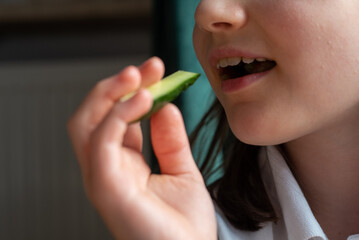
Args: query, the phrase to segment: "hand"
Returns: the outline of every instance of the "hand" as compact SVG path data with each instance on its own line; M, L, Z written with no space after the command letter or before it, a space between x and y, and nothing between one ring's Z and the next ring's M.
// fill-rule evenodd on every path
M113 235L118 239L138 239L155 240L168 239L174 240L193 239L216 239L216 225L213 205L202 178L193 159L190 149L181 114L174 105L168 104L151 117L151 133L153 148L158 159L162 175L152 175L142 155L142 133L139 123L128 124L150 110L153 101L148 91L142 89L132 98L125 102L119 102L120 98L130 92L147 86L163 78L164 68L162 61L157 58L152 58L139 67L130 66L117 75L101 81L96 85L70 120L68 126L69 133L80 165L87 195L104 220Z

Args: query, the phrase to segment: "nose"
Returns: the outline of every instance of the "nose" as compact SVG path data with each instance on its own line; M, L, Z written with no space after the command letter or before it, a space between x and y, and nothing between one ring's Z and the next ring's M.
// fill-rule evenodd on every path
M196 24L199 28L206 31L215 33L218 32L222 32L241 29L246 24L247 20L247 15L243 5L237 0L202 0L199 4L196 10L195 16Z

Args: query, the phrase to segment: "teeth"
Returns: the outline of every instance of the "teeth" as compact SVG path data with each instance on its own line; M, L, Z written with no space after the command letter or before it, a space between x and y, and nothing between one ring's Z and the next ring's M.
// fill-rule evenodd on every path
M221 59L219 63L220 67L222 67L223 68L228 66L228 62L226 58L225 59Z
M267 60L267 59L262 57L260 58L256 58L255 60L259 62L263 62Z
M234 66L238 65L241 61L242 59L239 57L231 57L233 58L229 58L227 59L228 65L233 66Z
M242 60L244 63L249 64L253 62L254 62L255 59L251 58L247 58L243 57Z
M263 62L269 60L263 57L255 58L237 57L229 57L231 58L226 58L220 59L218 63L217 64L217 69L224 68L230 66L235 66L241 63L242 60L244 62L242 63L248 64L253 63L255 60L259 62Z

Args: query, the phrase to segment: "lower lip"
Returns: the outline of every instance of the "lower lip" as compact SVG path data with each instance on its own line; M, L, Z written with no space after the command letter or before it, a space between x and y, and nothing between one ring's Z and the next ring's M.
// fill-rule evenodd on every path
M237 78L224 80L221 81L221 88L223 92L228 93L232 93L240 90L258 81L270 72L270 70L264 72L252 74Z

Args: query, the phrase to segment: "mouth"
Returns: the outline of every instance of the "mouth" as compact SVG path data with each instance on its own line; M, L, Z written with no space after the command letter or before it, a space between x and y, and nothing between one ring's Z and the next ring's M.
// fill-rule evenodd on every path
M276 66L276 62L272 60L265 58L257 58L235 57L231 57L229 58L223 58L218 61L216 65L220 76L221 80L225 80L239 78L249 75L268 71L272 69Z

